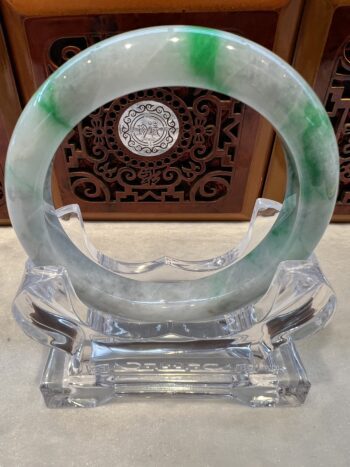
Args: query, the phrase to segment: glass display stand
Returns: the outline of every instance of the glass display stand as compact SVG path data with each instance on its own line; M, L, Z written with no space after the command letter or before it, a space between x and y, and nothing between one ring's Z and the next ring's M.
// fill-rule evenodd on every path
M256 302L208 320L143 322L129 319L90 308L78 298L66 270L58 266L37 267L28 260L23 280L13 304L14 316L26 334L43 344L50 346L49 354L40 385L47 407L93 407L122 397L149 396L222 397L254 407L287 405L291 406L303 403L309 391L310 384L295 346L295 341L324 327L335 310L335 297L314 255L304 261L286 261L281 263L267 292ZM181 281L193 280L217 272L242 258L260 242L276 219L281 205L273 201L258 199L247 233L237 246L219 257L189 261L164 256L153 261L128 263L112 259L97 250L87 238L79 208L76 204L56 210L57 217L72 241L87 255L95 261L119 274L138 280L164 281L165 277Z

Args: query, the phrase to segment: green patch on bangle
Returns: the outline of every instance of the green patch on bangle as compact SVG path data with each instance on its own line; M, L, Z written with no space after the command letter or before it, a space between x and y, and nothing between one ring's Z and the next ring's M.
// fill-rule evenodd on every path
M220 42L220 38L216 35L212 33L208 35L208 31L213 32L205 28L196 28L195 31L188 34L189 54L190 65L196 76L206 77L209 82L214 84L216 81L216 60Z
M320 160L318 155L317 144L315 144L315 138L320 138L320 133L325 141L330 138L333 131L328 117L325 112L321 112L315 105L308 103L304 109L304 119L308 124L302 136L304 155L304 164L307 169L309 178L312 186L317 187L321 185L323 181L322 161Z
M57 123L62 126L70 131L71 127L67 121L63 117L60 112L59 107L57 104L54 93L55 88L52 82L50 80L43 88L38 91L38 101L39 106L49 114L55 121Z
M327 115L320 106L310 100L303 106L297 106L291 109L289 113L287 122L284 126L289 127L301 132L301 156L300 161L303 174L307 182L303 184L302 193L306 201L315 196L329 198L329 193L325 191L324 177L326 161L320 158L320 142L329 140L332 136L333 130L331 124Z

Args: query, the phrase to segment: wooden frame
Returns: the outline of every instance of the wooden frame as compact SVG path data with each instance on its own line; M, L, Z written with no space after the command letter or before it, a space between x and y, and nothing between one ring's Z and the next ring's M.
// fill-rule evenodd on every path
M0 225L7 224L9 223L7 211L5 202L3 178L4 174L5 157L9 140L14 126L21 110L19 100L17 94L10 61L7 52L5 41L0 22L0 191Z

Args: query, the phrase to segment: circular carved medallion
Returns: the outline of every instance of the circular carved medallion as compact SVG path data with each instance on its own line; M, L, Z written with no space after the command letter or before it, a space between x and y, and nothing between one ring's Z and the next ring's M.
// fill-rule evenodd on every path
M143 156L157 156L162 154L169 150L175 143L179 134L179 122L175 114L169 107L162 103L152 100L144 100L136 103L127 108L123 113L119 121L118 130L119 136L125 147L135 154Z

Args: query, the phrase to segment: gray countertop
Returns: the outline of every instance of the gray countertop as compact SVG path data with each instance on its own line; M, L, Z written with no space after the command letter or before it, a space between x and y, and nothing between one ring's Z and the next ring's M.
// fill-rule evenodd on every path
M38 387L40 376L46 357L46 349L25 336L12 318L10 307L22 274L25 256L11 228L0 228L0 254L2 269L0 289L0 372L1 378L0 401L0 466L160 466L308 466L350 466L350 370L349 366L350 312L350 225L332 225L328 229L317 251L322 268L336 291L338 299L338 309L331 323L325 330L299 343L298 348L313 386L304 406L297 408L269 409L250 409L228 401L155 399L125 400L94 409L62 409L50 410L45 407ZM118 225L118 248L123 249L130 240L129 231L133 233L132 242L136 249L140 246L145 247L145 230L138 224L89 223L87 227L93 241L107 251ZM217 224L210 224L206 239L200 224L188 224L185 230L190 244L208 247L207 240L213 237L209 230L218 228ZM240 234L246 226L242 224L220 223L220 238L214 236L215 244L229 245L235 234ZM157 227L157 248L163 242L169 242L169 228L166 222ZM176 243L183 234L172 231L170 238ZM203 237L195 239L199 231Z

